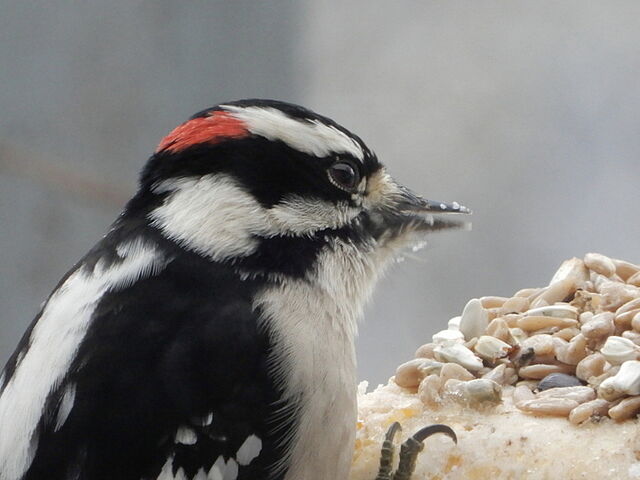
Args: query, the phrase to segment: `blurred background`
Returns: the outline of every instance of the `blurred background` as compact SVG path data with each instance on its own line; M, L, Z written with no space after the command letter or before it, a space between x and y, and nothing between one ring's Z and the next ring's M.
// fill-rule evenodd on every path
M456 200L473 208L473 230L433 235L427 248L394 267L378 287L359 331L359 378L382 383L451 317L459 314L469 298L485 295L510 295L520 288L545 285L563 259L593 251L639 263L640 253L640 3L633 0L611 2L553 1L415 1L319 2L310 0L177 2L166 0L90 2L20 2L3 0L0 21L0 367L5 362L40 305L65 271L101 237L135 188L139 170L162 136L197 110L231 99L265 97L300 103L333 118L362 137L401 182L435 200Z

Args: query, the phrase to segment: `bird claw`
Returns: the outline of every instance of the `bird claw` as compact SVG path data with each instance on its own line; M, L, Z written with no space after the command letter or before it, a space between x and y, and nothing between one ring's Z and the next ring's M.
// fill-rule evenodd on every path
M401 446L399 464L398 468L394 473L392 470L393 457L395 450L393 440L397 432L401 430L401 426L398 422L394 422L387 431L381 451L380 462L380 468L375 480L409 480L415 469L417 457L424 447L423 441L432 435L439 433L446 434L457 444L457 438L455 433L450 427L440 424L436 424L425 427L421 429L405 441Z

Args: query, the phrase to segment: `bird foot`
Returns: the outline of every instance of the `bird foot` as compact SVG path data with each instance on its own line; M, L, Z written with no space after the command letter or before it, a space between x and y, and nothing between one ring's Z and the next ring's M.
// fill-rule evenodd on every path
M436 424L425 427L421 429L405 441L401 446L398 469L394 472L392 467L394 451L395 451L393 440L397 432L401 430L401 426L398 422L394 422L387 431L381 451L380 462L380 468L375 480L410 480L415 469L417 457L424 447L423 441L433 434L442 433L447 435L457 444L457 438L455 432L448 426L440 424Z

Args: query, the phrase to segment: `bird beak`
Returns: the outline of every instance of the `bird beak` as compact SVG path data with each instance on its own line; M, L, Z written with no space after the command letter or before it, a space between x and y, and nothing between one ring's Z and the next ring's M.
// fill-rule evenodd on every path
M396 184L395 204L393 210L392 219L387 217L391 224L397 227L400 226L416 231L431 231L455 228L470 228L470 223L463 220L451 218L452 214L472 214L470 209L456 202L449 203L425 199L404 186ZM441 217L442 214L445 218Z
M397 185L399 192L399 199L397 203L397 209L402 212L411 213L424 213L441 214L445 213L468 214L472 213L470 209L456 202L449 203L427 200L416 194L409 189L401 185Z

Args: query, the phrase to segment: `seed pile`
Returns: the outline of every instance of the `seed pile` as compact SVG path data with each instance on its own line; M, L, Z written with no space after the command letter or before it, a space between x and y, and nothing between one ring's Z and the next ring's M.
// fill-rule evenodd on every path
M594 253L589 253L582 259L574 258L564 261L547 287L522 289L509 298L491 296L469 300L460 316L449 320L447 329L434 334L431 342L421 346L417 351L414 359L399 366L394 379L399 386L415 390L424 404L435 410L452 401L475 407L499 404L507 398L520 410L529 414L567 417L571 423L577 424L607 416L617 421L628 419L640 413L640 266Z

